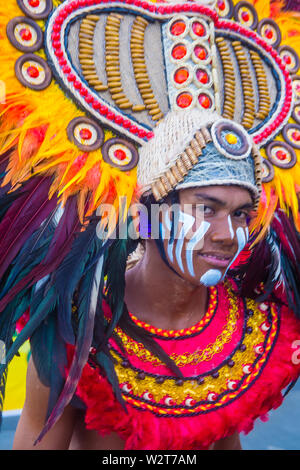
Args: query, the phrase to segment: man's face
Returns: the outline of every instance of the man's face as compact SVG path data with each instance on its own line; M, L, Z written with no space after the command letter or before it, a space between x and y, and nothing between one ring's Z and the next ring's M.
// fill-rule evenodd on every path
M248 226L253 205L250 193L245 189L235 186L211 186L183 190L179 192L179 205L173 210L172 206L167 207L162 211L161 222L161 236L163 240L163 250L168 263L181 277L196 285L202 284L206 286L214 285L223 280L228 270L248 241Z

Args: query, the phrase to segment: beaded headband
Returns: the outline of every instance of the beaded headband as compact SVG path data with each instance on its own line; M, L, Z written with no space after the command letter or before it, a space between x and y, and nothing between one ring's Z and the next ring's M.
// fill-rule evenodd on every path
M48 196L55 194L63 205L73 195L77 196L80 220L107 201L118 207L119 195L126 196L129 204L139 192L136 168L141 176L143 163L139 159L139 147L152 140L158 123L170 113L195 110L213 113L245 128L255 145L254 186L261 184L258 173L258 150L262 157L262 196L257 221L258 226L270 220L270 212L279 204L286 210L290 209L298 223L297 183L300 179L298 156L300 133L300 94L299 59L295 51L299 41L299 27L295 18L277 10L272 10L268 2L234 2L227 0L174 3L154 3L144 0L37 0L12 0L9 9L0 6L0 15L3 40L0 70L6 89L6 98L2 111L8 118L1 123L1 143L4 153L18 144L18 152L11 152L9 168L2 184L19 184L36 174L50 175L54 178ZM182 175L199 161L199 151L194 152L196 133L178 153L177 173L167 167L147 180L157 198L181 181ZM229 142L214 133L218 152L226 151ZM239 138L231 128L231 149ZM26 152L28 139L34 142L34 152ZM153 155L149 165L155 167L159 155Z

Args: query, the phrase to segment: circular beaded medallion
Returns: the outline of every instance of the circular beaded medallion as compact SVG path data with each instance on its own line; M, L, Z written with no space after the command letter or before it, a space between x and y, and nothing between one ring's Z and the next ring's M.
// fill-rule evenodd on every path
M172 62L176 63L182 60L184 60L184 61L188 59L190 55L190 47L189 43L183 40L184 41L177 42L172 48L170 53Z
M92 120L88 118L84 117L80 117L72 120L69 124L67 128L67 133L69 140L73 142L78 148L86 152L94 151L100 148L103 143L104 139L104 133L101 127Z
M272 165L268 160L264 159L263 158L261 165L261 170L262 182L265 183L272 181L274 177L274 169Z
M215 7L218 14L221 18L231 18L233 15L233 11L234 9L232 0L217 0L216 5L216 7Z
M10 21L7 25L6 33L9 40L14 47L23 52L35 52L39 50L43 45L43 35L42 31L38 25L32 20L28 18L22 17L16 17Z
M211 129L211 133L213 140L215 146L220 153L229 158L238 160L247 158L249 156L252 147L250 138L246 131L245 131L243 127L229 120L225 119L214 123Z
M241 1L235 6L234 11L234 16L235 20L242 24L242 25L252 29L256 29L258 22L258 18L257 13L255 9L251 4L246 1Z
M34 90L40 91L46 88L50 85L52 78L52 73L48 65L45 60L38 56L34 54L25 54L16 61L15 68L15 72L16 76L21 83L25 86Z
M103 145L102 149L102 153L104 161L110 164L111 166L116 167L123 171L127 171L133 169L137 164L139 159L137 150L134 145L130 143L124 139L118 138L113 138L106 141Z
M286 142L292 146L297 149L300 149L300 125L296 124L287 124L283 129L282 133L284 138Z
M199 63L203 65L206 65L210 63L212 59L210 52L208 43L199 40L193 44L192 54L192 58L195 63Z
M293 74L293 73L297 73L298 70L300 65L299 57L298 56L294 49L288 46L281 46L278 50L280 56L289 72Z
M280 168L285 169L292 168L296 164L297 160L295 152L292 147L288 144L284 142L278 141L273 141L268 145L266 150L268 158L272 164Z
M36 20L44 19L48 17L52 10L53 6L52 0L17 0L18 5L23 12L29 17Z
M211 74L207 69L199 67L197 67L194 72L194 83L199 87L208 87L208 88L212 86L212 78Z
M257 31L264 40L273 47L277 48L281 42L282 37L281 36L281 32L277 24L271 19L266 18L260 21L257 28Z

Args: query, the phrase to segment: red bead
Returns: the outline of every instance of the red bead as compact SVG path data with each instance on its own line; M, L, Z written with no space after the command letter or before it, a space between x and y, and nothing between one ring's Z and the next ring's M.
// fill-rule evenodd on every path
M193 99L191 94L187 92L184 92L179 95L176 100L177 105L181 108L185 108L191 105Z
M27 70L27 74L32 78L38 78L39 74L40 74L38 68L34 66L29 66Z
M200 37L204 36L206 34L206 30L204 26L199 22L194 22L192 25L192 29L194 33L195 34Z
M172 57L177 60L179 60L183 58L186 55L187 51L186 46L182 44L178 44L180 45L175 46L172 51Z
M77 80L76 79L75 75L71 73L67 76L67 80L70 82Z
M208 74L205 70L199 69L196 72L196 76L198 81L203 84L207 84L209 82L209 78Z
M64 58L60 58L59 60L59 64L62 68L67 65L67 60Z
M32 38L32 33L30 29L28 28L23 28L20 32L21 39L25 41L30 41Z
M98 110L100 110L101 106L101 105L98 101L94 101L92 105L93 109Z
M92 137L92 133L90 129L86 128L82 129L81 129L79 133L81 139L86 140L90 140Z
M88 92L85 88L81 88L80 93L82 96L87 96Z
M211 100L208 96L204 94L200 94L198 98L200 104L203 108L207 109L211 107Z
M55 49L55 53L56 57L61 58L59 57L63 57L64 54L62 50L61 49L57 49L56 51Z
M54 41L52 43L54 49L60 49L61 47L61 42L58 40Z
M146 136L146 134L147 134L145 130L141 129L138 131L138 136L142 138Z
M112 120L114 119L115 115L112 111L108 111L107 115L107 119Z
M64 66L66 67L62 67L64 68L62 69L65 74L70 73L71 72L71 68L68 66Z
M174 81L179 84L181 84L185 82L188 79L189 75L188 69L184 68L181 68L177 70L174 75Z
M107 106L103 106L103 104L100 108L100 112L102 115L106 115L108 111L108 110Z
M29 0L29 2L28 2L31 7L35 8L39 6L40 4L40 0Z
M126 159L127 156L125 151L121 149L118 149L114 151L114 157L121 161L125 159Z
M300 140L300 133L299 131L295 131L292 133L292 137L295 141L299 142Z
M123 123L123 127L128 128L132 125L131 124L129 120L124 120Z
M225 1L224 0L220 0L217 2L217 6L220 11L224 11L226 7Z
M265 35L268 39L272 39L273 37L273 33L272 29L268 28L265 30Z
M150 139L154 137L154 134L151 130L148 134L147 132L147 138Z
M286 159L287 158L287 154L286 152L282 150L278 150L275 155L276 155L277 158L282 161Z
M131 130L129 131L135 134L139 131L138 130L137 126L133 125L132 125L129 130Z
M284 61L287 65L290 65L292 61L291 56L290 56L287 54L286 54L282 57Z
M208 53L205 47L197 45L196 45L194 49L194 52L197 58L201 60L205 60L207 58L208 54Z
M248 12L247 11L243 11L241 15L242 20L246 22L248 22L250 18L250 16Z
M90 104L94 101L94 98L89 94L88 94L85 99L86 102Z
M74 83L74 88L78 90L80 89L82 85L81 84L79 81L75 80Z
M118 114L115 118L115 122L118 124L121 124L123 121L123 117L119 115Z
M186 25L184 21L177 21L173 23L170 29L171 35L172 33L175 37L176 36L183 34L186 29Z

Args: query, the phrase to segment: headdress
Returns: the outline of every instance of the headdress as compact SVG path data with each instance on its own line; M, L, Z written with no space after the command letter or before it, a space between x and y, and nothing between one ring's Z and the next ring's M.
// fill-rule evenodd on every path
M0 130L0 196L0 273L2 278L0 292L0 336L7 346L7 362L11 359L23 342L30 336L33 354L41 377L51 389L46 432L59 417L75 391L77 381L92 344L98 348L97 358L117 392L116 381L106 344L124 309L124 274L128 255L136 246L136 241L110 238L113 227L126 219L126 210L147 187L158 201L175 189L195 184L194 173L208 179L247 186L254 197L261 196L252 230L258 242L268 230L268 257L284 262L286 285L297 293L297 233L293 229L294 225L299 229L297 192L299 188L300 85L298 49L300 34L298 14L285 11L283 2L234 2L227 0L176 3L154 3L143 0L12 0L0 8L2 104ZM98 210L104 205L113 207L117 214L115 220L110 213L109 228L100 238L94 235L101 218ZM104 318L101 305L104 280L113 316L109 325ZM66 343L75 344L75 354L66 381L63 368L67 363ZM30 320L13 342L16 321L30 308ZM270 262L268 278L271 284L280 276ZM292 217L291 221L278 211L279 207ZM121 210L120 199L125 198L125 213ZM76 315L72 314L72 301L77 303ZM266 250L266 245L258 244L256 250ZM169 139L170 147L163 145Z

